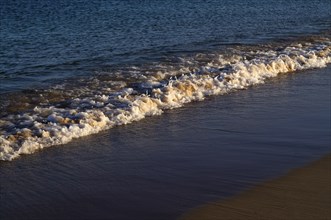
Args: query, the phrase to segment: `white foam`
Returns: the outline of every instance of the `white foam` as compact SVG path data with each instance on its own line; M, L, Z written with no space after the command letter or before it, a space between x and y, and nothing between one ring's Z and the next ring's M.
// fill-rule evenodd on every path
M194 72L187 72L183 74L185 67L177 71L183 75L167 81L166 85L159 87L164 84L156 80L163 80L167 74L158 74L140 86L151 90L147 94L140 94L132 88L125 88L120 91L107 94L100 94L87 98L71 100L71 104L67 108L45 107L36 107L33 111L18 115L10 115L0 121L2 125L8 129L0 132L0 160L12 160L22 154L30 154L46 147L68 143L73 139L92 134L117 126L140 120L146 117L161 114L164 110L181 107L186 103L203 100L207 96L224 94L234 90L244 89L253 85L263 83L267 78L275 77L281 73L288 73L300 70L315 68L322 68L331 62L331 43L327 41L322 43L290 46L279 52L270 50L250 52L249 54L254 59L247 60L244 55L240 56L236 55L228 59L221 55L217 59L206 63Z

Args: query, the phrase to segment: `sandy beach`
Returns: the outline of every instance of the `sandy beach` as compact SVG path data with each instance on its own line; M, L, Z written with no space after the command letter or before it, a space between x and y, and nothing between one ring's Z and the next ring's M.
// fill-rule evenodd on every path
M180 220L192 220L197 219L201 220L208 219L302 219L331 219L331 193L330 189L331 177L330 169L331 155L329 154L321 159L301 168L293 170L286 175L277 179L266 182L229 199L207 204L192 210L182 216Z

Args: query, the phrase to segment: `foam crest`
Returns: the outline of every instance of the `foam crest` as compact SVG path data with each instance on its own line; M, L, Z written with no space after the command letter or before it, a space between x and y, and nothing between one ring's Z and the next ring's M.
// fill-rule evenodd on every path
M17 114L8 114L0 119L0 160L12 160L22 154L30 154L47 147L69 143L72 139L94 134L106 129L140 120L155 115L160 115L164 110L181 107L186 103L203 100L206 96L225 94L232 91L244 89L253 85L263 83L269 78L275 77L282 73L290 73L295 71L316 68L322 68L331 62L331 40L324 40L318 42L292 45L279 50L267 50L245 51L227 57L222 54L214 55L211 60L204 57L204 61L195 60L183 61L192 66L183 66L176 71L172 69L168 72L158 72L148 77L144 82L134 83L135 87L125 87L131 83L123 83L116 89L100 88L99 92L90 92L89 96L81 98L75 97L66 100L65 106L50 105L46 106L38 105L32 110Z

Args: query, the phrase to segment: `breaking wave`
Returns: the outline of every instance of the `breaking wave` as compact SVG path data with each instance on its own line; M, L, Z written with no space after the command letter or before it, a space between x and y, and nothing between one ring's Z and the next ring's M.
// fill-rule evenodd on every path
M141 67L131 67L126 70L97 73L95 77L75 82L68 82L47 90L31 92L20 97L16 94L5 99L0 120L0 160L10 161L24 154L31 154L43 148L67 143L76 138L97 133L103 130L137 121L149 116L160 115L165 110L180 107L189 102L202 100L207 96L224 94L258 84L264 83L268 78L276 77L281 73L289 73L301 70L326 67L331 61L331 41L328 37L319 39L285 45L280 45L253 47L237 47L229 48L227 52L204 54L197 54L191 57L178 58L176 62L153 63L149 69Z

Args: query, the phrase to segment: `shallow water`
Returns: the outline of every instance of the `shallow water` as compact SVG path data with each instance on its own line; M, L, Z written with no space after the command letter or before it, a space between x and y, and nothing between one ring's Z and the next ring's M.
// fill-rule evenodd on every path
M234 194L261 181L278 176L295 167L299 166L330 152L330 67L323 69L312 70L289 74L284 74L263 84L222 96L213 96L202 102L195 102L178 109L171 110L160 116L156 116L128 125L120 126L96 135L78 139L64 146L55 147L26 156L12 162L1 162L0 176L1 180L1 204L0 211L2 219L75 219L80 218L95 219L99 218L116 219L173 219L189 209L208 201L217 200Z
M77 138L98 133L102 131L163 113L170 109L181 107L193 101L201 101L212 95L222 95L262 83L280 74L316 68L324 68L331 62L330 5L328 1L320 0L308 1L235 1L164 1L160 2L124 1L58 1L54 3L50 1L36 2L16 0L1 2L1 13L2 17L0 37L1 43L0 80L0 160L12 161L24 154L32 154L42 149L68 143Z
M325 36L317 36L285 44L277 43L255 46L240 46L228 49L227 54L219 52L213 53L197 54L192 57L182 58L178 64L164 65L158 64L162 70L155 70L155 65L150 66L151 70L145 67L146 71L137 67L132 67L127 76L124 72L120 72L114 76L101 75L78 82L67 82L58 87L45 90L33 90L6 96L3 99L2 110L0 122L0 160L13 160L23 154L32 154L41 149L67 143L74 139L93 134L119 126L141 120L147 117L159 115L170 109L182 107L189 102L202 101L210 96L227 94L236 91L246 89L251 86L261 84L270 79L280 75L315 68L325 68L331 61L331 39L326 33Z
M79 218L136 219L173 219L189 209L204 202L230 196L256 183L281 174L294 167L299 166L330 151L330 65L331 61L330 2L326 0L248 1L138 1L42 1L6 0L0 2L1 29L0 34L0 213L0 219L75 219Z

